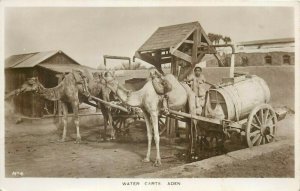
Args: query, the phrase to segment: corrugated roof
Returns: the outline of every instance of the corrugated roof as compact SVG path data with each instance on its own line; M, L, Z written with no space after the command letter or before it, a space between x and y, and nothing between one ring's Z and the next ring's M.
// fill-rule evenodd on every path
M284 43L290 43L295 42L295 39L293 38L281 38L279 39L273 39L259 40L251 41L241 42L237 43L237 46L243 46L256 45L269 44Z
M36 54L37 53L28 53L30 54L25 54L15 55L11 56L6 59L5 60L5 68L11 68L27 59L32 56Z
M5 60L5 69L10 68L30 68L35 66L46 60L51 57L58 53L62 53L79 65L79 63L78 63L60 50L52 50L54 51L50 51L31 53L27 54L13 55L9 57Z
M40 67L45 68L52 71L59 73L68 73L72 71L72 69L82 70L87 69L89 71L96 71L96 70L87 66L80 65L68 64L56 64L42 63L44 64L39 64Z
M51 57L60 51L54 51L40 52L34 55L27 59L15 66L13 67L16 68L29 68L33 67L38 64L47 59Z
M188 23L185 23L181 24L162 27L159 27L150 37L138 50L139 51L144 51L160 49L169 48L173 46L175 46L179 43L190 33L198 26L200 25L199 22L192 22Z

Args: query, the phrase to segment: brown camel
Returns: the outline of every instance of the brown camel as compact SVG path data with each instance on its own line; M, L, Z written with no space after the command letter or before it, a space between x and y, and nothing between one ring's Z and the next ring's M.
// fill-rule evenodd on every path
M107 88L105 84L105 80L103 79L102 74L101 72L97 72L93 73L93 77L92 79L88 72L86 72L89 80L89 88L91 95L92 95L101 99L108 102L110 101L111 91L111 90ZM116 132L112 124L112 120L113 122L111 111L109 107L104 104L97 102L98 108L100 108L101 112L103 116L104 124L104 134L103 139L106 140L106 135L107 127L108 125L111 130L110 135L110 139L112 140L116 139Z
M30 78L23 84L21 88L10 93L5 98L11 97L14 93L16 95L26 92L33 91L44 98L51 101L56 101L60 100L61 102L63 114L63 132L61 142L65 141L67 130L67 118L68 110L67 103L71 104L73 110L74 116L74 121L76 128L77 135L76 136L76 143L80 143L81 139L79 128L79 119L78 115L79 105L81 100L87 100L90 96L90 92L95 96L105 100L105 101L109 101L109 92L107 92L107 88L103 89L103 81L99 78L101 75L97 75L99 79L92 78L88 71L82 72L73 70L72 72L64 76L63 80L55 87L51 88L46 88L39 82L36 77ZM112 126L112 119L109 110L103 104L97 103L99 106L104 117L105 134L106 136L106 132L107 122L110 121L110 125L112 130L111 134L111 138L114 139L115 135Z
M161 164L161 160L159 148L159 141L160 141L158 125L158 118L159 114L163 108L162 97L152 81L159 81L162 79L169 84L169 90L165 93L168 98L168 108L174 110L178 110L185 109L188 103L189 109L191 114L196 115L195 104L195 94L187 84L181 83L171 74L163 76L155 69L150 71L151 77L156 80L150 80L144 85L142 89L132 92L127 90L119 84L115 78L113 73L105 72L103 78L106 80L107 86L112 92L118 96L121 101L128 105L132 107L140 107L143 111L147 129L148 147L147 154L143 162L150 162L150 157L152 137L152 130L154 133L154 138L156 146L156 159L154 165L159 167Z

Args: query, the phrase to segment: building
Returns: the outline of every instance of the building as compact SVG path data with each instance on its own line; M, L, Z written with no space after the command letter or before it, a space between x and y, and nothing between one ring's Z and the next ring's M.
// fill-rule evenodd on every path
M252 66L273 65L295 65L295 49L294 51L295 45L294 38L283 38L281 39L277 39L261 40L244 42L240 42L235 44L235 66ZM229 48L217 48L220 57L225 66L230 66L231 49ZM211 55L205 55L201 62L205 62L207 67L217 67L218 63L216 59Z
M60 50L53 50L55 51L39 52L16 55L12 55L5 60L5 92L9 92L18 88L25 82L27 78L34 77L38 77L39 81L47 88L55 87L59 81L57 74L67 73L74 69L79 69L86 68ZM40 117L44 115L51 115L56 114L58 110L58 106L57 102L52 102L44 99L38 96L31 92L28 92L17 96L13 98L15 112L19 113L26 116L33 117Z
M259 40L255 41L241 42L236 44L236 51L237 53L235 59L235 64L238 66L261 65L295 65L295 53L294 55L295 42L294 38L282 38L280 39Z

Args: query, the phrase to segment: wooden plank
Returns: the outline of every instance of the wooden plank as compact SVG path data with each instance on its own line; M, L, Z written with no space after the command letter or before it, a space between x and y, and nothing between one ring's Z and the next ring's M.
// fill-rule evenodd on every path
M159 50L155 51L155 55L154 60L155 58L155 63L160 65L161 63L161 52L162 51Z
M202 60L205 55L205 53L200 53L200 54L197 59L197 63L198 63Z
M161 59L161 64L171 63L171 57L167 58L165 58Z
M130 61L131 58L129 57L119 56L107 55L102 56L107 59L115 59L128 60Z
M174 50L172 54L177 57L182 59L183 60L184 60L190 63L192 62L192 57L178 50Z
M200 31L206 41L207 41L208 45L212 45L211 41L210 40L206 34L204 30L200 24L199 22L200 27ZM221 60L220 56L218 54L214 54L214 55L219 62L218 61L219 65L220 66L224 66L224 65Z
M184 43L193 44L194 44L194 41L190 40L184 40Z
M135 57L140 59L146 62L147 62L152 65L156 67L160 73L161 72L163 75L164 73L161 67L161 63L156 63L155 58L151 56L147 53L145 54L141 54L137 51L136 53L135 51Z
M222 125L222 120L210 118L205 117L196 115L194 115L186 113L173 110L169 110L169 113L172 114L181 116L186 117L188 118L197 120L206 122L215 124L220 125Z
M94 96L91 96L91 98L95 101L102 103L106 105L120 110L128 113L130 112L124 107L117 105L111 103L98 98Z
M141 54L138 52L136 52L135 55L135 57L145 61L155 66L156 64L154 58L146 53L145 54Z
M192 62L191 62L193 69L197 63L197 52L198 54L197 48L198 42L199 28L198 28L194 31L193 35L193 39L195 43L193 44L192 51Z

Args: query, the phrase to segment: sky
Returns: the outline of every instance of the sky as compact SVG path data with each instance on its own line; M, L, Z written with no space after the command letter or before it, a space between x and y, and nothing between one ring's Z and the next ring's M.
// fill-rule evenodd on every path
M235 42L279 38L294 37L294 15L293 8L287 7L151 7L109 7L51 7L5 7L5 57L16 54L53 50L61 50L77 61L81 64L96 68L98 65L103 63L103 54L133 57L135 51L145 42L158 27L188 22L199 21L206 33L215 33L229 36Z

